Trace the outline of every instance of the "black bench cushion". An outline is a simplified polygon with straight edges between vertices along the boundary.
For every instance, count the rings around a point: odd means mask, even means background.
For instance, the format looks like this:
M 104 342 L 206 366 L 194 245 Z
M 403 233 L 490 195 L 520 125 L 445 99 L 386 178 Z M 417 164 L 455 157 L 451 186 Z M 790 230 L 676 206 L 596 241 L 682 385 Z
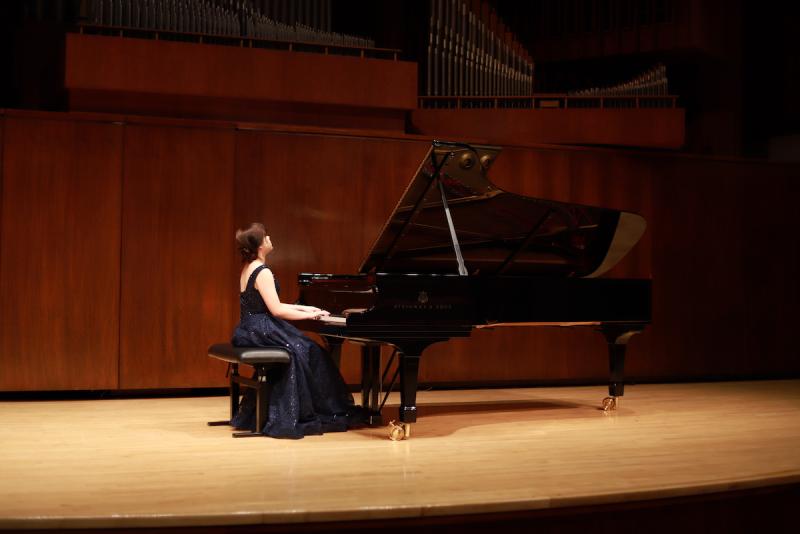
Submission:
M 239 363 L 251 365 L 270 364 L 288 364 L 290 360 L 290 353 L 285 349 L 281 347 L 235 347 L 228 343 L 211 345 L 208 350 L 208 355 L 212 357 L 232 363 Z

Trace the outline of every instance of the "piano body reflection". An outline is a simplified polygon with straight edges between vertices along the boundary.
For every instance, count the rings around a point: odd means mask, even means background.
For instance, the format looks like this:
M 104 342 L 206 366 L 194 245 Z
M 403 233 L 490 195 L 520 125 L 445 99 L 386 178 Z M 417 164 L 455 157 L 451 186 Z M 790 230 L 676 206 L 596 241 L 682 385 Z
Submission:
M 609 396 L 603 402 L 604 410 L 616 409 L 617 398 L 624 394 L 623 371 L 626 343 L 650 322 L 650 280 L 597 278 L 616 264 L 637 242 L 645 230 L 645 219 L 633 213 L 531 198 L 503 191 L 491 183 L 485 175 L 500 152 L 500 148 L 435 141 L 356 274 L 342 275 L 300 273 L 300 302 L 331 311 L 329 320 L 304 322 L 300 327 L 318 332 L 338 351 L 345 339 L 362 345 L 362 404 L 371 411 L 373 424 L 381 423 L 380 410 L 387 397 L 380 398 L 393 361 L 397 361 L 389 391 L 399 375 L 400 423 L 391 423 L 390 438 L 406 439 L 416 418 L 416 394 L 420 356 L 431 344 L 469 335 L 474 328 L 506 326 L 580 326 L 597 328 L 608 342 L 610 366 Z M 391 345 L 395 351 L 381 374 L 380 345 Z

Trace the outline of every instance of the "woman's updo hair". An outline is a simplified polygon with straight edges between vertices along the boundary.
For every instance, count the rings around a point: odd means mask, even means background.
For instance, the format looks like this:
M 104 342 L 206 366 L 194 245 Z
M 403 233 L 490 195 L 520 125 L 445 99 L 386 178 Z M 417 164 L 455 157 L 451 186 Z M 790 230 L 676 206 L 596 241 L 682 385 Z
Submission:
M 236 240 L 238 249 L 242 257 L 242 262 L 249 262 L 255 260 L 258 255 L 258 249 L 261 245 L 266 235 L 265 226 L 260 223 L 252 223 L 247 229 L 241 230 L 237 230 L 236 235 Z

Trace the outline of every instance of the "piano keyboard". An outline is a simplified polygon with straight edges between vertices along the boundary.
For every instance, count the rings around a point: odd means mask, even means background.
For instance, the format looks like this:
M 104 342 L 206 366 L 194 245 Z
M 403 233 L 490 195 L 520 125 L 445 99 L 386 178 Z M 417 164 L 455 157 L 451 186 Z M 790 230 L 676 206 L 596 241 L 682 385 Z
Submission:
M 320 319 L 324 324 L 337 325 L 346 325 L 346 317 L 337 315 L 330 315 Z

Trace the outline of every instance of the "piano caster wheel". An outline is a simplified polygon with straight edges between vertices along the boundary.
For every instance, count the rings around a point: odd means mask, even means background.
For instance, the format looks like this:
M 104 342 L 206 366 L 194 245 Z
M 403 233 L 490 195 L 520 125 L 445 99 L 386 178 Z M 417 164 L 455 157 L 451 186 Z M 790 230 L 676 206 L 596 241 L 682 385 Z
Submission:
M 603 411 L 606 412 L 614 411 L 617 409 L 619 401 L 618 402 L 618 397 L 607 397 L 603 399 L 602 404 Z
M 392 420 L 389 424 L 389 436 L 390 440 L 394 441 L 398 441 L 407 439 L 410 437 L 411 429 L 411 425 L 408 423 L 398 423 Z

